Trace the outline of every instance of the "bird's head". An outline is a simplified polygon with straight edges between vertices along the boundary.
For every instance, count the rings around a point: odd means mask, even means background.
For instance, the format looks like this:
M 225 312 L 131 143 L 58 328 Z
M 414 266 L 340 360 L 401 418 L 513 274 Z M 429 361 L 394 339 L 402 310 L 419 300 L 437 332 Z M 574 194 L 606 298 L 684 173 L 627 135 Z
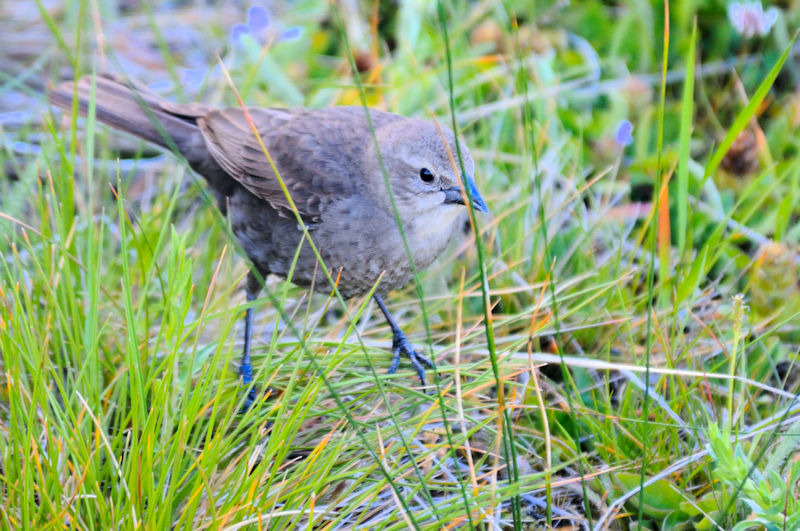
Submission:
M 462 172 L 453 132 L 428 121 L 415 119 L 399 119 L 377 129 L 376 133 L 387 175 L 401 218 L 407 221 L 409 217 L 416 216 L 435 222 L 438 217 L 453 218 L 462 215 L 464 206 L 471 200 L 473 207 L 480 212 L 489 212 L 473 180 L 474 162 L 464 143 L 459 142 L 464 172 Z M 375 187 L 382 191 L 386 190 L 383 174 L 375 156 L 373 146 L 369 155 L 374 159 L 373 174 L 378 180 Z

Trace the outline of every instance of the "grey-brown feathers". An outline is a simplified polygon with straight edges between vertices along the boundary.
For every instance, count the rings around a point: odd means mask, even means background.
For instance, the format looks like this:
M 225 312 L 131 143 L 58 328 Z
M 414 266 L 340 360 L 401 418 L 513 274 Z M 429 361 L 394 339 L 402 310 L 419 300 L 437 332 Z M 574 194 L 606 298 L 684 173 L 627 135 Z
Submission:
M 376 149 L 364 107 L 338 107 L 314 110 L 298 109 L 249 108 L 248 112 L 303 220 L 314 225 L 311 235 L 330 271 L 342 271 L 338 286 L 345 298 L 365 294 L 383 273 L 379 293 L 403 286 L 411 279 L 411 269 L 391 203 L 378 153 L 382 155 L 386 175 L 417 268 L 425 268 L 442 252 L 460 224 L 466 203 L 462 182 L 477 194 L 472 178 L 473 164 L 467 148 L 461 145 L 465 174 L 463 178 L 452 132 L 429 122 L 369 109 L 380 149 Z M 262 274 L 286 276 L 302 236 L 295 214 L 242 108 L 212 109 L 200 104 L 182 105 L 168 102 L 144 88 L 132 88 L 114 79 L 97 77 L 94 94 L 98 120 L 159 145 L 176 148 L 199 174 L 206 178 L 221 204 L 229 205 L 233 230 L 247 254 Z M 85 114 L 92 91 L 90 78 L 83 78 L 76 87 L 70 83 L 62 84 L 51 93 L 51 102 L 69 110 L 76 92 L 81 110 Z M 305 286 L 313 281 L 319 290 L 329 290 L 308 244 L 304 244 L 292 281 Z M 477 209 L 486 209 L 480 196 L 472 201 Z

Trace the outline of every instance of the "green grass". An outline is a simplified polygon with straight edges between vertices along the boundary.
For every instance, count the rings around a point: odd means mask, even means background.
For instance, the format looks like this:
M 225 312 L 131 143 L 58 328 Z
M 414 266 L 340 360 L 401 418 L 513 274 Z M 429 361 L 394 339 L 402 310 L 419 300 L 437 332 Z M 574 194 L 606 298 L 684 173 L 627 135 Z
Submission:
M 595 529 L 797 529 L 800 524 L 798 263 L 800 146 L 795 9 L 784 8 L 769 37 L 747 41 L 736 35 L 717 3 L 670 2 L 668 34 L 663 4 L 583 2 L 397 2 L 397 11 L 365 1 L 358 12 L 308 0 L 273 15 L 271 37 L 297 24 L 300 39 L 230 42 L 230 27 L 247 19 L 244 7 L 139 7 L 125 13 L 109 3 L 42 4 L 30 24 L 21 8 L 0 29 L 28 44 L 0 64 L 0 409 L 0 526 L 11 529 L 208 528 L 541 528 L 572 525 Z M 248 268 L 204 184 L 180 161 L 69 113 L 51 114 L 40 88 L 64 73 L 118 70 L 149 83 L 177 79 L 198 68 L 180 90 L 158 87 L 166 96 L 235 106 L 233 91 L 217 63 L 216 52 L 248 105 L 367 104 L 456 126 L 476 160 L 476 180 L 493 214 L 473 217 L 479 237 L 465 236 L 414 284 L 386 299 L 413 343 L 436 358 L 438 376 L 425 394 L 407 364 L 388 376 L 390 331 L 367 297 L 348 301 L 311 293 L 274 278 L 257 302 L 254 364 L 257 386 L 271 393 L 247 413 L 238 413 L 244 396 L 237 375 L 245 303 L 242 284 Z M 755 144 L 737 156 L 758 161 L 746 176 L 730 172 L 731 146 L 742 131 L 752 131 Z M 613 138 L 623 118 L 634 123 L 633 144 L 622 148 Z M 371 68 L 354 78 L 368 51 Z

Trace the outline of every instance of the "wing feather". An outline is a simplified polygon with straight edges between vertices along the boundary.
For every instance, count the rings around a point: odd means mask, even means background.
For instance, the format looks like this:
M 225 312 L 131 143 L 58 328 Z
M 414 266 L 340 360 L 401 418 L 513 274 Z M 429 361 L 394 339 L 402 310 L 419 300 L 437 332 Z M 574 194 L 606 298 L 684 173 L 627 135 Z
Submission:
M 307 221 L 319 222 L 326 206 L 338 197 L 355 192 L 365 184 L 363 174 L 364 152 L 372 140 L 363 107 L 334 107 L 315 110 L 303 110 L 253 108 L 248 111 L 300 214 Z M 281 216 L 290 217 L 294 215 L 287 199 L 242 110 L 238 108 L 229 108 L 209 112 L 197 120 L 208 149 L 219 165 L 250 192 L 269 203 Z M 376 128 L 401 117 L 396 115 L 370 109 L 371 117 Z

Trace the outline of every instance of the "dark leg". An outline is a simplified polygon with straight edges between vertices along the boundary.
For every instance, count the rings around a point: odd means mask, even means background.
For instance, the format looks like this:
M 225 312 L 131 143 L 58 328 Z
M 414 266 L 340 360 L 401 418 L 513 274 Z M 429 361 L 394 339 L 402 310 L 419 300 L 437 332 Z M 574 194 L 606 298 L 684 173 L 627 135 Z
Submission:
M 424 364 L 430 368 L 434 367 L 433 362 L 422 354 L 416 351 L 406 338 L 404 334 L 386 307 L 382 299 L 379 295 L 375 294 L 373 297 L 381 310 L 392 330 L 393 336 L 392 350 L 394 357 L 389 369 L 388 373 L 391 374 L 395 372 L 399 366 L 401 354 L 408 357 L 412 365 L 416 371 L 422 385 L 425 386 L 425 371 Z
M 253 375 L 250 355 L 253 323 L 253 310 L 250 306 L 246 311 L 245 317 L 244 344 L 242 359 L 239 371 L 244 385 L 248 388 L 246 397 L 243 406 L 243 411 L 249 410 L 256 398 L 256 392 L 255 387 L 251 385 L 253 380 Z M 256 299 L 261 287 L 255 276 L 249 273 L 246 282 L 246 296 L 247 302 L 251 302 Z

